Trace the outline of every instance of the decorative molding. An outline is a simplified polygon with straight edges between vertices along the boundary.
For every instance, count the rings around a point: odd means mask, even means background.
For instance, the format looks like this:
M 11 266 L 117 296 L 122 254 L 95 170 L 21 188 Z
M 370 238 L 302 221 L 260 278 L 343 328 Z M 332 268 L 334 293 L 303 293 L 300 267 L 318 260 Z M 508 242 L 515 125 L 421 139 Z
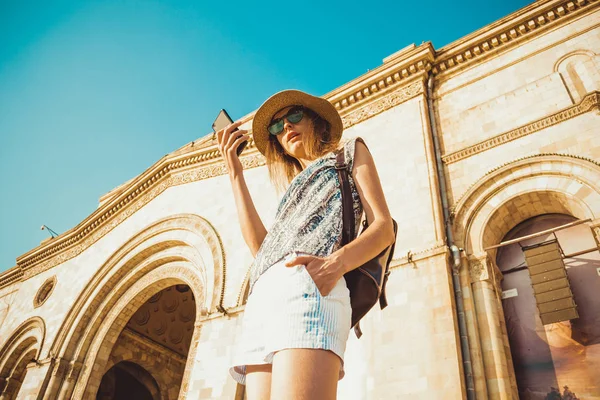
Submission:
M 600 111 L 600 91 L 594 91 L 585 96 L 579 104 L 571 106 L 556 113 L 522 126 L 513 130 L 503 133 L 447 155 L 443 155 L 442 159 L 445 164 L 451 164 L 493 148 L 528 135 L 532 134 L 583 114 L 595 110 Z
M 433 247 L 415 252 L 409 251 L 406 255 L 397 258 L 393 258 L 390 265 L 390 270 L 397 268 L 407 265 L 414 265 L 415 262 L 420 261 L 440 255 L 447 254 L 449 250 L 445 243 L 439 242 Z
M 343 116 L 342 118 L 344 129 L 348 129 L 350 127 L 366 120 L 398 105 L 424 92 L 424 84 L 422 80 L 419 80 L 405 87 L 403 87 L 381 98 L 377 101 L 355 110 Z
M 437 54 L 437 58 L 432 70 L 433 74 L 441 76 L 452 72 L 465 70 L 465 68 L 506 51 L 525 41 L 553 28 L 581 14 L 597 7 L 600 3 L 596 0 L 574 0 L 572 1 L 549 1 L 544 4 L 535 3 L 494 23 L 443 48 Z
M 183 160 L 169 163 L 152 177 L 143 180 L 142 184 L 124 193 L 114 200 L 117 204 L 111 207 L 112 203 L 102 207 L 88 218 L 94 222 L 83 224 L 64 234 L 64 240 L 57 241 L 60 236 L 45 249 L 32 257 L 19 259 L 17 268 L 12 271 L 13 276 L 0 276 L 0 288 L 11 284 L 20 279 L 26 279 L 67 261 L 80 254 L 125 220 L 147 204 L 169 187 L 176 186 L 222 175 L 227 173 L 224 163 L 215 164 L 195 169 L 183 168 L 189 166 L 198 157 L 194 156 L 187 159 L 192 161 L 187 163 Z M 246 169 L 265 165 L 265 157 L 257 153 L 242 158 L 242 163 Z M 98 211 L 105 211 L 101 215 Z M 5 286 L 3 281 L 7 281 Z
M 490 269 L 493 268 L 487 255 L 487 254 L 477 257 L 472 257 L 468 258 L 469 272 L 472 282 L 476 282 L 481 281 L 490 280 L 491 275 L 490 273 Z
M 23 279 L 24 274 L 21 268 L 18 265 L 0 274 L 0 289 L 4 287 L 8 286 Z
M 458 197 L 454 204 L 450 205 L 450 214 L 453 219 L 456 216 L 457 210 L 464 202 L 466 197 L 472 194 L 473 191 L 476 186 L 481 186 L 483 182 L 492 182 L 492 180 L 484 178 L 510 166 L 512 168 L 517 168 L 525 162 L 531 161 L 535 162 L 536 161 L 531 159 L 542 159 L 550 157 L 553 158 L 559 157 L 563 159 L 570 159 L 573 163 L 573 160 L 584 161 L 592 164 L 597 167 L 600 167 L 600 162 L 581 156 L 567 154 L 553 153 L 540 153 L 519 158 L 502 164 L 492 169 L 487 172 L 468 187 L 468 189 Z

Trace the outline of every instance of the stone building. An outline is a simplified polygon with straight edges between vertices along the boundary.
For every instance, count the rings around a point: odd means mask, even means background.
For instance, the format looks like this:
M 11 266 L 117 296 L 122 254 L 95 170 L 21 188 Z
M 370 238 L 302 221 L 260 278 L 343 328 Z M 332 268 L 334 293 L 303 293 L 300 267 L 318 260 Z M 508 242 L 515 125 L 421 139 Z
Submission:
M 347 346 L 346 377 L 340 382 L 339 399 L 542 399 L 565 398 L 600 399 L 600 252 L 600 3 L 596 0 L 541 0 L 436 51 L 430 43 L 408 47 L 384 59 L 382 65 L 326 95 L 343 117 L 346 138 L 362 136 L 374 155 L 392 214 L 401 223 L 388 288 L 389 308 L 370 312 L 363 324 L 364 337 L 351 337 Z M 227 175 L 214 143 L 208 136 L 168 154 L 138 176 L 103 196 L 96 211 L 74 228 L 20 256 L 13 267 L 0 275 L 0 399 L 105 399 L 126 397 L 144 399 L 243 399 L 243 389 L 228 376 L 233 344 L 239 337 L 251 256 L 242 239 Z M 268 179 L 264 161 L 252 145 L 242 154 L 249 186 L 265 225 L 272 223 L 278 198 Z M 553 261 L 562 280 L 536 274 L 535 256 L 541 254 L 559 254 Z M 552 288 L 549 301 L 539 296 Z

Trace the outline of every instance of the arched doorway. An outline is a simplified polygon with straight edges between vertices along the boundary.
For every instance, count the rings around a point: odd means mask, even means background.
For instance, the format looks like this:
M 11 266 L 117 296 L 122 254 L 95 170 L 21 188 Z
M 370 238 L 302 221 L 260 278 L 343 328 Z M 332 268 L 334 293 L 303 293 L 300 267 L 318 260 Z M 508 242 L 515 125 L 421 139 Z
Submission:
M 155 400 L 161 399 L 165 400 L 177 398 L 183 378 L 193 332 L 196 313 L 196 305 L 193 293 L 186 284 L 177 284 L 158 291 L 137 309 L 120 333 L 111 350 L 99 388 L 97 398 L 111 398 L 105 395 L 119 389 L 122 385 L 127 386 L 124 382 L 136 380 L 139 384 L 131 384 L 132 389 L 138 390 L 143 399 L 142 393 L 149 390 Z M 138 398 L 125 396 L 126 390 L 123 395 L 125 399 Z M 142 390 L 140 384 L 146 389 Z
M 158 400 L 162 397 L 160 397 L 158 385 L 149 372 L 137 364 L 130 362 L 123 361 L 113 366 L 105 373 L 95 400 Z
M 20 392 L 27 370 L 27 365 L 32 362 L 36 362 L 43 344 L 45 336 L 45 325 L 43 320 L 38 317 L 33 317 L 22 324 L 9 338 L 5 345 L 0 351 L 0 400 L 9 400 L 16 399 Z
M 104 383 L 106 387 L 115 386 L 109 384 L 113 381 L 117 383 L 130 376 L 143 382 L 152 381 L 156 383 L 158 391 L 156 399 L 165 399 L 177 398 L 185 370 L 186 362 L 194 329 L 194 323 L 196 315 L 196 303 L 193 294 L 188 285 L 178 284 L 166 288 L 156 293 L 137 309 L 119 335 L 111 351 L 100 386 Z M 145 374 L 136 374 L 133 367 L 123 369 L 123 365 L 127 366 L 132 363 L 143 370 Z M 121 370 L 113 370 L 114 366 L 120 366 Z M 120 377 L 121 380 L 113 380 Z
M 543 214 L 562 214 L 589 221 L 587 229 L 593 228 L 600 234 L 600 162 L 567 155 L 542 154 L 525 157 L 503 165 L 485 174 L 462 195 L 453 207 L 455 238 L 457 246 L 463 249 L 468 268 L 461 272 L 461 281 L 471 284 L 464 289 L 469 344 L 471 350 L 477 397 L 502 398 L 519 398 L 518 387 L 514 371 L 510 345 L 504 317 L 501 297 L 502 285 L 502 273 L 496 264 L 498 250 L 497 246 L 516 227 L 523 222 Z
M 59 355 L 65 366 L 64 372 L 50 376 L 48 387 L 48 398 L 92 398 L 96 396 L 104 374 L 117 362 L 126 361 L 126 357 L 114 358 L 117 341 L 130 340 L 137 334 L 127 327 L 137 312 L 155 296 L 165 289 L 178 290 L 187 286 L 194 301 L 194 319 L 187 323 L 193 325 L 192 339 L 186 355 L 183 378 L 179 390 L 176 384 L 169 388 L 168 397 L 161 392 L 162 398 L 175 398 L 188 392 L 190 377 L 196 364 L 195 359 L 201 328 L 200 318 L 217 309 L 223 297 L 225 269 L 225 260 L 220 238 L 210 223 L 199 216 L 182 213 L 154 223 L 132 238 L 110 257 L 86 286 L 64 322 L 50 350 Z M 139 364 L 156 378 L 149 364 Z M 165 328 L 156 327 L 160 331 Z
M 560 393 L 567 398 L 569 391 L 580 398 L 597 398 L 600 394 L 600 295 L 600 277 L 598 271 L 600 267 L 600 253 L 589 226 L 584 224 L 514 243 L 500 248 L 496 257 L 496 264 L 502 273 L 503 307 L 507 331 L 520 399 L 548 399 Z M 543 325 L 539 315 L 539 305 L 535 297 L 529 270 L 522 248 L 546 242 L 556 239 L 565 257 L 564 263 L 579 318 Z M 577 219 L 567 214 L 544 214 L 526 220 L 515 227 L 504 237 L 504 241 L 526 236 L 573 222 Z M 590 249 L 597 249 L 586 253 L 576 254 Z

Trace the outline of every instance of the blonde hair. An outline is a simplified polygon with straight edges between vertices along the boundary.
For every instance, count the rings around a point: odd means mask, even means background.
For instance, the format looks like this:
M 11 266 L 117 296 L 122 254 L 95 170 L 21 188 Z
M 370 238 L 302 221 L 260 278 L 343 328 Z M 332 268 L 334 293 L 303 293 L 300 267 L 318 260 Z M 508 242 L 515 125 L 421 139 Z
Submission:
M 291 155 L 287 154 L 277 139 L 274 135 L 269 134 L 265 154 L 270 179 L 276 188 L 278 192 L 283 192 L 289 185 L 295 176 L 302 171 L 302 167 L 299 161 Z M 309 140 L 304 141 L 305 150 L 309 158 L 314 160 L 332 151 L 337 150 L 338 142 L 331 142 L 331 127 L 330 123 L 315 112 L 309 108 L 303 107 L 305 116 L 309 118 L 311 128 L 306 134 Z

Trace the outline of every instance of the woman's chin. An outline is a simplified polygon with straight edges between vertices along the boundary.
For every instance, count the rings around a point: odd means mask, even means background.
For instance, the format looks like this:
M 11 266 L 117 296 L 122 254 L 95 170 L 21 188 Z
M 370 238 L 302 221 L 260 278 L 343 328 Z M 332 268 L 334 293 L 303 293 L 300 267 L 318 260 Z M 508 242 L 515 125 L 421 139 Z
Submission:
M 303 158 L 305 157 L 305 153 L 303 144 L 301 140 L 295 140 L 287 145 L 289 146 L 288 150 L 288 153 L 294 157 L 297 158 Z

